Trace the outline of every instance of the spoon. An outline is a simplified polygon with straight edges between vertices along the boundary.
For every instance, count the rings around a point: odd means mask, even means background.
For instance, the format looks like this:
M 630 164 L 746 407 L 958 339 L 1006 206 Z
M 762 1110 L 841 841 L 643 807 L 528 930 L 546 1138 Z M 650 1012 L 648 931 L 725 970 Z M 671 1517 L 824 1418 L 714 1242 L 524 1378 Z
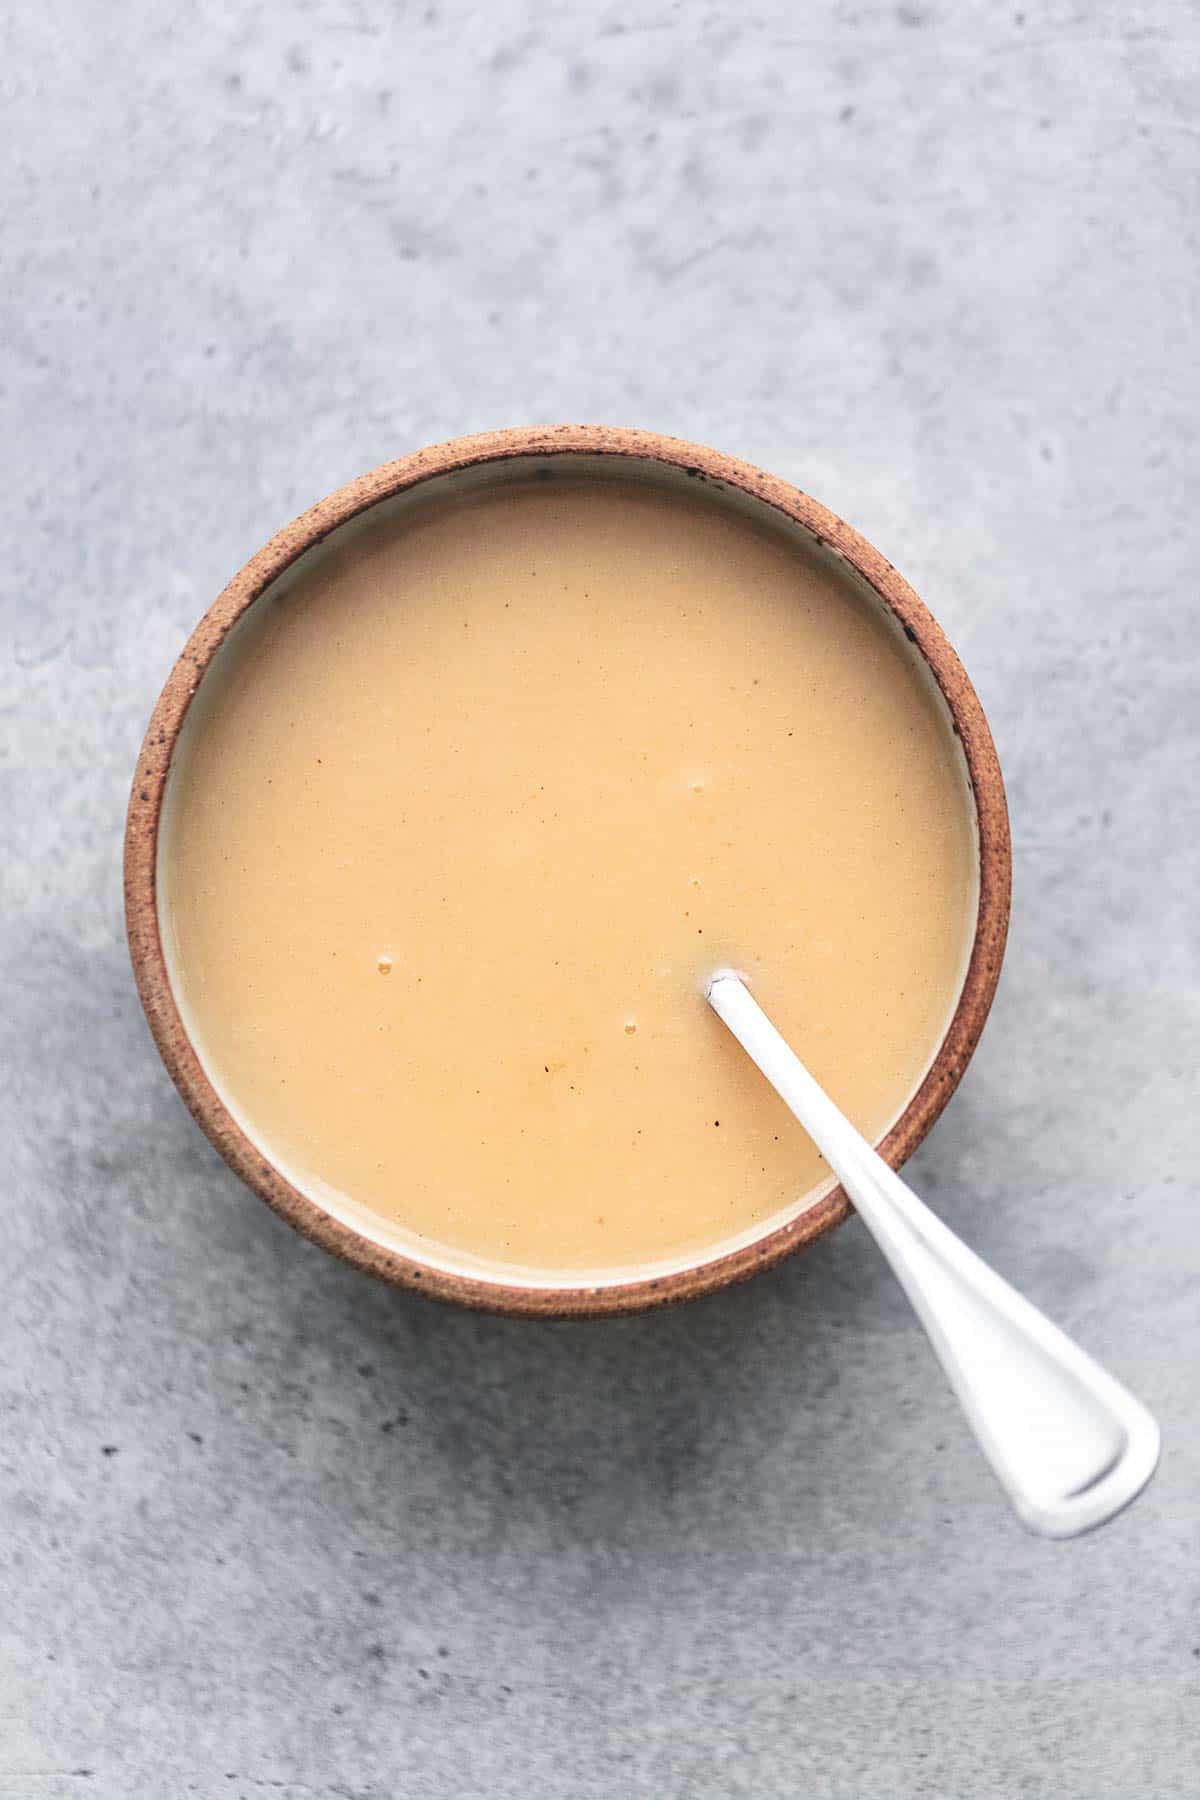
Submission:
M 983 1451 L 1021 1520 L 1033 1532 L 1052 1538 L 1074 1537 L 1109 1520 L 1135 1498 L 1154 1473 L 1161 1443 L 1158 1426 L 1143 1405 L 976 1255 L 927 1208 L 840 1112 L 768 1019 L 737 972 L 720 969 L 709 978 L 705 997 L 822 1152 L 911 1300 Z

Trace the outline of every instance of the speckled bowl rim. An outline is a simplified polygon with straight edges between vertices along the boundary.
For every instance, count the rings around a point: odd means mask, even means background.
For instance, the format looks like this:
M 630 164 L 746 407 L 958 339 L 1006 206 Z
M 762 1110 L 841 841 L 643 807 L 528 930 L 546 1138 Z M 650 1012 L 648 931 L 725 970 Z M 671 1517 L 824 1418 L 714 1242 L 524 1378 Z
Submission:
M 544 1287 L 506 1283 L 450 1272 L 372 1241 L 293 1187 L 243 1132 L 214 1092 L 183 1025 L 170 984 L 159 931 L 156 864 L 162 806 L 171 759 L 188 708 L 206 670 L 234 623 L 297 558 L 355 515 L 428 479 L 499 460 L 577 454 L 655 461 L 722 488 L 734 488 L 767 503 L 845 559 L 895 615 L 933 673 L 962 744 L 978 817 L 979 899 L 975 937 L 959 1002 L 928 1075 L 878 1149 L 892 1167 L 899 1167 L 924 1139 L 958 1085 L 987 1019 L 1003 958 L 1010 909 L 1011 849 L 1004 788 L 994 745 L 982 707 L 956 654 L 928 609 L 884 557 L 842 520 L 792 485 L 711 448 L 645 431 L 605 426 L 564 425 L 507 429 L 456 439 L 382 465 L 321 500 L 273 537 L 236 575 L 193 631 L 156 704 L 136 766 L 125 835 L 125 899 L 129 945 L 140 998 L 161 1057 L 193 1117 L 232 1169 L 301 1234 L 357 1267 L 397 1285 L 468 1307 L 519 1316 L 576 1317 L 622 1314 L 701 1296 L 765 1269 L 839 1225 L 853 1209 L 837 1187 L 794 1219 L 745 1246 L 677 1272 L 615 1284 Z

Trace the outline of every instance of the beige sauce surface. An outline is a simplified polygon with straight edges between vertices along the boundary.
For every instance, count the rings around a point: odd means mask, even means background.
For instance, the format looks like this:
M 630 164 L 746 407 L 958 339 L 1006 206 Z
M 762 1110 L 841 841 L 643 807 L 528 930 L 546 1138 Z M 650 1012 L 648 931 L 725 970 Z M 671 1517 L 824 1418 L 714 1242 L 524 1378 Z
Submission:
M 175 756 L 160 856 L 160 908 L 174 987 L 211 1079 L 251 1136 L 309 1191 L 351 1216 L 365 1209 L 452 1266 L 605 1273 L 684 1260 L 758 1227 L 827 1180 L 827 1167 L 702 1000 L 702 977 L 718 964 L 743 969 L 776 1022 L 859 1128 L 878 1138 L 919 1085 L 957 1000 L 976 911 L 976 861 L 969 790 L 944 711 L 907 644 L 827 566 L 778 531 L 735 516 L 713 501 L 629 481 L 557 477 L 423 506 L 371 526 L 255 607 L 204 680 Z

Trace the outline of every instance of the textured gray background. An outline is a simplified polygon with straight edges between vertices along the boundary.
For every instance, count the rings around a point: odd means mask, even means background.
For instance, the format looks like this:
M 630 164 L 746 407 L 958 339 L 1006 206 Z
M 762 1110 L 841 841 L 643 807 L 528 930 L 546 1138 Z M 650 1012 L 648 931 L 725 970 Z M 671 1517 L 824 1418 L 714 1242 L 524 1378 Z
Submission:
M 661 4 L 116 4 L 39 0 L 3 24 L 3 737 L 0 1341 L 0 1794 L 22 1800 L 482 1796 L 837 1796 L 1194 1796 L 1200 1777 L 1200 1469 L 1196 1078 L 1199 1051 L 1196 245 L 1200 226 L 1200 23 L 1189 4 Z M 1010 786 L 1016 847 L 1015 930 L 992 1026 L 958 1098 L 913 1169 L 950 1220 L 1129 1379 L 1162 1416 L 1167 1447 L 1158 1482 L 1130 1515 L 1093 1539 L 1057 1548 L 1022 1536 L 998 1498 L 899 1299 L 857 1225 L 768 1278 L 672 1315 L 567 1328 L 463 1317 L 381 1289 L 310 1250 L 240 1188 L 185 1118 L 142 1026 L 122 945 L 118 849 L 128 778 L 146 716 L 184 632 L 250 550 L 305 503 L 377 461 L 450 433 L 546 418 L 637 422 L 711 441 L 796 479 L 890 552 L 949 627 L 991 713 Z

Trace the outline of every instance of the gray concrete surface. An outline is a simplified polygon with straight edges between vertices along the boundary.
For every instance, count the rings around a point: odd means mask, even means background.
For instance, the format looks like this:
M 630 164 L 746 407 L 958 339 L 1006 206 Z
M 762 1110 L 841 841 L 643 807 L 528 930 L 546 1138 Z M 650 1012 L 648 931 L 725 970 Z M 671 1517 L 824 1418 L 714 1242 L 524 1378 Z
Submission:
M 637 5 L 167 4 L 49 0 L 3 13 L 3 633 L 0 1359 L 0 1794 L 20 1800 L 613 1797 L 1194 1796 L 1200 1783 L 1200 1235 L 1197 1228 L 1198 838 L 1196 278 L 1200 207 L 1197 14 L 1188 4 Z M 948 625 L 989 707 L 1012 791 L 1017 900 L 1007 972 L 983 1050 L 914 1172 L 951 1221 L 1115 1367 L 1159 1411 L 1168 1447 L 1157 1483 L 1130 1515 L 1093 1539 L 1058 1547 L 1025 1538 L 1007 1516 L 907 1315 L 859 1227 L 745 1289 L 667 1316 L 566 1328 L 462 1317 L 378 1288 L 302 1244 L 238 1186 L 188 1122 L 149 1044 L 125 964 L 117 857 L 128 778 L 144 721 L 182 635 L 247 552 L 306 502 L 380 459 L 448 434 L 538 418 L 638 422 L 712 441 L 797 479 L 888 550 Z

